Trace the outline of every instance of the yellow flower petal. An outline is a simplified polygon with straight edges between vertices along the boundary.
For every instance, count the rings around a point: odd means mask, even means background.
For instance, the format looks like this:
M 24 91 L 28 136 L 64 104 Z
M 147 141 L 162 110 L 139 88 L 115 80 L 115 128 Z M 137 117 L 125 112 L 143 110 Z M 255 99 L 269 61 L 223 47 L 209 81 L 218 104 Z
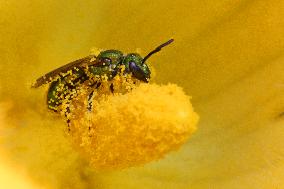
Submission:
M 29 171 L 31 178 L 46 186 L 54 188 L 150 188 L 185 189 L 189 188 L 200 189 L 216 188 L 220 189 L 283 188 L 284 184 L 283 132 L 283 91 L 284 75 L 283 66 L 284 28 L 284 2 L 280 0 L 262 0 L 256 1 L 244 0 L 190 1 L 184 0 L 126 1 L 79 1 L 75 0 L 41 1 L 36 0 L 24 1 L 0 1 L 0 93 L 1 101 L 12 101 L 13 107 L 5 112 L 5 122 L 1 122 L 1 148 L 6 156 Z M 39 76 L 74 59 L 85 56 L 93 46 L 108 49 L 119 49 L 126 53 L 134 51 L 137 47 L 141 48 L 144 55 L 163 40 L 174 37 L 175 43 L 149 60 L 156 68 L 156 81 L 164 83 L 173 82 L 184 88 L 186 93 L 193 97 L 192 103 L 202 118 L 197 132 L 178 152 L 169 154 L 166 158 L 143 167 L 114 172 L 92 172 L 70 147 L 60 131 L 65 125 L 55 115 L 46 113 L 44 94 L 45 90 L 30 90 L 30 83 Z

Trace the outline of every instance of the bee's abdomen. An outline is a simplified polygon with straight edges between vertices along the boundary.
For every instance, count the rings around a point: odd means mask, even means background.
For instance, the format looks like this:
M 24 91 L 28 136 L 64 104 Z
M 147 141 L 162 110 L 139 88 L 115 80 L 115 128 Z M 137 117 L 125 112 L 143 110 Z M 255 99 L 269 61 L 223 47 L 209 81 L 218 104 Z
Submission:
M 65 87 L 63 83 L 59 80 L 55 81 L 53 81 L 50 85 L 47 95 L 47 102 L 48 108 L 52 110 L 57 111 L 58 106 L 61 105 L 64 98 L 64 93 Z
M 77 69 L 72 70 L 72 73 L 67 75 L 63 77 L 61 77 L 51 83 L 47 94 L 47 102 L 48 108 L 57 111 L 59 106 L 63 103 L 64 100 L 70 100 L 76 96 L 77 90 L 83 82 L 87 80 L 88 78 L 83 69 L 75 68 Z

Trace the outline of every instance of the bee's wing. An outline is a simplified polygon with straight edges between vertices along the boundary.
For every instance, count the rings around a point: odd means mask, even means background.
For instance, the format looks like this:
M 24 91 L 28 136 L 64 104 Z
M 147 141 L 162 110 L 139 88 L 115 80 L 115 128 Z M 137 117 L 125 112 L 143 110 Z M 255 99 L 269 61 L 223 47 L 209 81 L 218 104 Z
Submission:
M 75 67 L 79 67 L 86 66 L 91 64 L 95 64 L 96 56 L 92 55 L 85 57 L 74 61 L 67 64 L 52 71 L 48 73 L 37 79 L 35 83 L 31 86 L 34 88 L 36 88 L 40 86 L 49 82 L 54 79 L 61 73 L 65 73 L 71 70 Z

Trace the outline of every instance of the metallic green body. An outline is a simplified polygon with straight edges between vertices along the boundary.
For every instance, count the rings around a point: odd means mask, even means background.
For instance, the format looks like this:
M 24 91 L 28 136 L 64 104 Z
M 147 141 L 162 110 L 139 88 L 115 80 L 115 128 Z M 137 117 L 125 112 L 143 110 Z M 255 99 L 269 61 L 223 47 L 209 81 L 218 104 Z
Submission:
M 137 53 L 131 53 L 124 56 L 122 52 L 117 50 L 109 50 L 103 51 L 96 57 L 91 55 L 82 59 L 77 60 L 48 73 L 38 79 L 34 85 L 35 88 L 40 86 L 45 83 L 51 82 L 48 92 L 47 97 L 47 103 L 49 108 L 57 112 L 58 107 L 62 104 L 63 100 L 71 101 L 77 93 L 77 91 L 81 84 L 88 80 L 92 81 L 92 77 L 96 78 L 99 76 L 107 76 L 108 80 L 113 79 L 123 64 L 125 67 L 124 74 L 131 74 L 135 78 L 145 82 L 149 82 L 151 72 L 150 71 L 147 64 L 145 62 L 149 57 L 158 52 L 164 47 L 168 45 L 175 40 L 171 39 L 166 42 L 160 45 L 143 58 Z M 95 83 L 90 82 L 86 84 L 95 89 L 100 86 L 100 82 L 95 81 Z M 110 85 L 110 89 L 113 93 L 113 85 Z M 55 79 L 58 75 L 60 78 Z
M 105 50 L 107 51 L 102 51 L 94 61 L 94 64 L 89 65 L 87 69 L 81 68 L 72 68 L 72 74 L 68 74 L 60 77 L 56 80 L 51 83 L 48 91 L 47 98 L 47 102 L 49 109 L 57 111 L 58 106 L 62 104 L 63 100 L 72 99 L 76 93 L 76 91 L 81 84 L 92 77 L 103 76 L 103 75 L 107 76 L 110 81 L 117 73 L 120 66 L 126 60 L 130 60 L 129 58 L 125 59 L 122 52 L 115 50 Z M 137 61 L 142 61 L 142 59 L 139 55 L 139 58 L 134 59 Z M 125 74 L 129 74 L 131 72 L 126 70 Z

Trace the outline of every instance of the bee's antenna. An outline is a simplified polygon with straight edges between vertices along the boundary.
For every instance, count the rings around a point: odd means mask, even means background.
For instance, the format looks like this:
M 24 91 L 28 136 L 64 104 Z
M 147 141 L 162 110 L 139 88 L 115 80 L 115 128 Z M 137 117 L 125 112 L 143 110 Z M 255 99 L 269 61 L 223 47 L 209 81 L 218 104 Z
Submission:
M 155 53 L 159 52 L 162 48 L 168 45 L 174 41 L 174 39 L 171 39 L 166 42 L 160 45 L 152 51 L 146 56 L 143 58 L 142 63 L 144 64 L 147 59 L 152 55 Z

